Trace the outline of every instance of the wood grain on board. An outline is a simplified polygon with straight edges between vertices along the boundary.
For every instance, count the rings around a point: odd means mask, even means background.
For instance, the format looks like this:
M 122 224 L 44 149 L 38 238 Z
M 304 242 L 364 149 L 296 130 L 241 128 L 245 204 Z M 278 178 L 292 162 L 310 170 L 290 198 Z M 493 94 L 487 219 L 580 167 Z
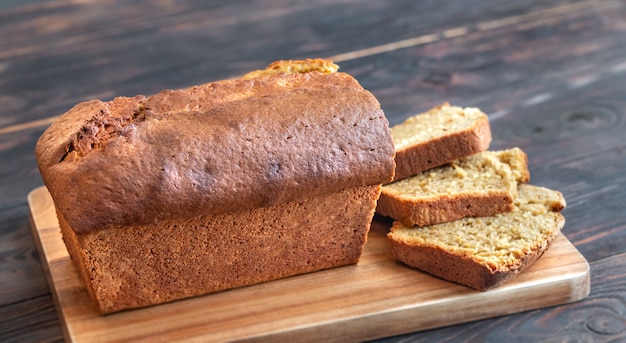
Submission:
M 33 222 L 33 230 L 67 339 L 74 342 L 105 341 L 172 341 L 192 338 L 213 341 L 227 341 L 239 339 L 275 339 L 294 341 L 310 340 L 327 341 L 354 341 L 377 338 L 578 301 L 589 294 L 589 266 L 586 260 L 564 236 L 560 235 L 543 257 L 514 280 L 493 290 L 481 292 L 432 277 L 397 262 L 389 254 L 385 235 L 388 228 L 382 221 L 375 221 L 360 262 L 356 265 L 331 269 L 135 310 L 100 316 L 92 303 L 70 259 L 61 238 L 52 201 L 45 187 L 30 192 L 29 201 Z

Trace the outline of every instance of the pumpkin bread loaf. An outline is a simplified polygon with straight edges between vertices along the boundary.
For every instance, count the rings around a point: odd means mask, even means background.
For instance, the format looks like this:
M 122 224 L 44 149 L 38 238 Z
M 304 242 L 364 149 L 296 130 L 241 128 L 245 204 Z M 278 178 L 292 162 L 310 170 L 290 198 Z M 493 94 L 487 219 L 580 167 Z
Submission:
M 62 234 L 70 255 L 99 311 L 107 313 L 150 305 L 357 262 L 365 242 L 382 184 L 393 179 L 395 153 L 387 120 L 377 100 L 351 76 L 336 71 L 337 66 L 328 60 L 278 61 L 263 71 L 256 71 L 239 79 L 219 81 L 180 90 L 167 90 L 152 96 L 119 97 L 107 102 L 95 100 L 76 105 L 49 127 L 38 141 L 36 153 L 42 177 L 55 203 Z

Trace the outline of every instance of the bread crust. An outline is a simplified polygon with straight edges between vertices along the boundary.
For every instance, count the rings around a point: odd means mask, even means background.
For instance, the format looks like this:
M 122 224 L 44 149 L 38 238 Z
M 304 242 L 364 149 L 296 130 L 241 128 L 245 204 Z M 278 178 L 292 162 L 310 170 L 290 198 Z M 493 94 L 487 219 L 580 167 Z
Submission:
M 434 138 L 424 142 L 405 147 L 396 151 L 396 167 L 394 181 L 400 180 L 432 168 L 443 165 L 457 159 L 476 153 L 487 150 L 492 140 L 491 130 L 488 118 L 485 114 L 470 127 L 464 130 L 453 132 L 448 135 Z M 445 103 L 428 111 L 436 111 L 449 106 L 449 104 Z
M 201 215 L 185 220 L 170 221 L 131 227 L 115 227 L 83 233 L 78 233 L 70 227 L 62 214 L 58 214 L 62 235 L 71 257 L 99 312 L 103 314 L 152 305 L 328 268 L 357 263 L 366 241 L 380 189 L 380 185 L 358 187 L 327 194 L 250 210 L 214 215 Z
M 495 269 L 476 260 L 471 255 L 458 255 L 434 246 L 425 246 L 417 247 L 404 242 L 390 240 L 391 252 L 395 259 L 411 267 L 415 268 L 442 279 L 470 287 L 476 290 L 485 291 L 499 286 L 512 279 L 531 265 L 544 254 L 556 237 L 559 231 L 547 241 L 543 241 L 536 248 L 526 254 L 519 260 L 519 264 L 505 268 Z
M 36 152 L 42 177 L 56 205 L 74 231 L 82 233 L 114 226 L 154 224 L 167 220 L 193 217 L 199 214 L 219 214 L 273 205 L 359 186 L 380 184 L 390 181 L 393 176 L 395 154 L 388 123 L 377 100 L 346 73 L 322 73 L 313 71 L 305 73 L 262 75 L 253 79 L 220 81 L 176 91 L 167 90 L 153 96 L 120 97 L 108 102 L 95 100 L 76 105 L 48 128 L 37 143 Z
M 512 211 L 514 207 L 513 203 L 515 195 L 505 191 L 499 192 L 494 191 L 487 194 L 474 194 L 452 195 L 441 197 L 435 199 L 427 198 L 417 200 L 400 197 L 395 197 L 390 194 L 386 195 L 382 192 L 376 210 L 379 214 L 393 218 L 408 226 L 424 226 L 439 223 L 449 222 L 455 220 L 467 217 L 478 217 L 491 216 L 499 213 Z

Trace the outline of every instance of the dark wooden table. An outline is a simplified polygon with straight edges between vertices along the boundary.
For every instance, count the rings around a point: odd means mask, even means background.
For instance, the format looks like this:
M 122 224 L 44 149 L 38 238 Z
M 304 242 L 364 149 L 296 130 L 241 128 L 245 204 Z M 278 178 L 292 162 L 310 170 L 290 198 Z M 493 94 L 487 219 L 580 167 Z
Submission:
M 239 75 L 278 59 L 331 57 L 377 96 L 392 124 L 445 101 L 458 105 L 479 107 L 489 114 L 494 135 L 493 149 L 519 146 L 528 153 L 533 183 L 561 190 L 568 201 L 565 233 L 591 265 L 591 295 L 576 303 L 393 337 L 383 341 L 527 341 L 610 342 L 626 340 L 626 89 L 626 2 L 614 0 L 580 1 L 411 1 L 274 1 L 104 1 L 32 0 L 0 2 L 0 342 L 62 341 L 62 331 L 29 226 L 28 192 L 42 184 L 34 156 L 34 143 L 52 120 L 78 102 L 95 98 L 107 100 L 117 95 L 151 94 L 166 88 L 178 88 Z

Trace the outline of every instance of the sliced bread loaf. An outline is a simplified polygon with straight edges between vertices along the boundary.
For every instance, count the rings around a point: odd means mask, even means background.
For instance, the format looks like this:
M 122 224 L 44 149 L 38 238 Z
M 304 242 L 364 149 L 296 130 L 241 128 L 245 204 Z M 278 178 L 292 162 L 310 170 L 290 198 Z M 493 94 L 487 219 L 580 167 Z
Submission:
M 391 127 L 392 136 L 396 152 L 396 160 L 395 180 L 399 180 L 420 172 L 487 149 L 492 139 L 488 116 L 476 108 L 465 108 L 454 106 L 445 103 L 424 113 L 410 117 L 402 123 Z
M 517 195 L 517 184 L 529 181 L 530 176 L 527 166 L 527 156 L 519 147 L 506 150 L 481 152 L 455 161 L 451 163 L 422 172 L 416 175 L 384 186 L 377 206 L 377 212 L 399 221 L 408 226 L 422 226 L 451 221 L 466 217 L 489 216 L 513 210 L 513 202 Z
M 388 235 L 393 257 L 408 265 L 449 281 L 465 285 L 478 290 L 485 290 L 502 284 L 526 268 L 541 256 L 564 226 L 565 220 L 560 211 L 567 205 L 561 193 L 546 188 L 522 184 L 513 211 L 489 217 L 473 218 L 466 218 L 452 222 L 422 227 L 409 227 L 398 222 L 394 223 Z

